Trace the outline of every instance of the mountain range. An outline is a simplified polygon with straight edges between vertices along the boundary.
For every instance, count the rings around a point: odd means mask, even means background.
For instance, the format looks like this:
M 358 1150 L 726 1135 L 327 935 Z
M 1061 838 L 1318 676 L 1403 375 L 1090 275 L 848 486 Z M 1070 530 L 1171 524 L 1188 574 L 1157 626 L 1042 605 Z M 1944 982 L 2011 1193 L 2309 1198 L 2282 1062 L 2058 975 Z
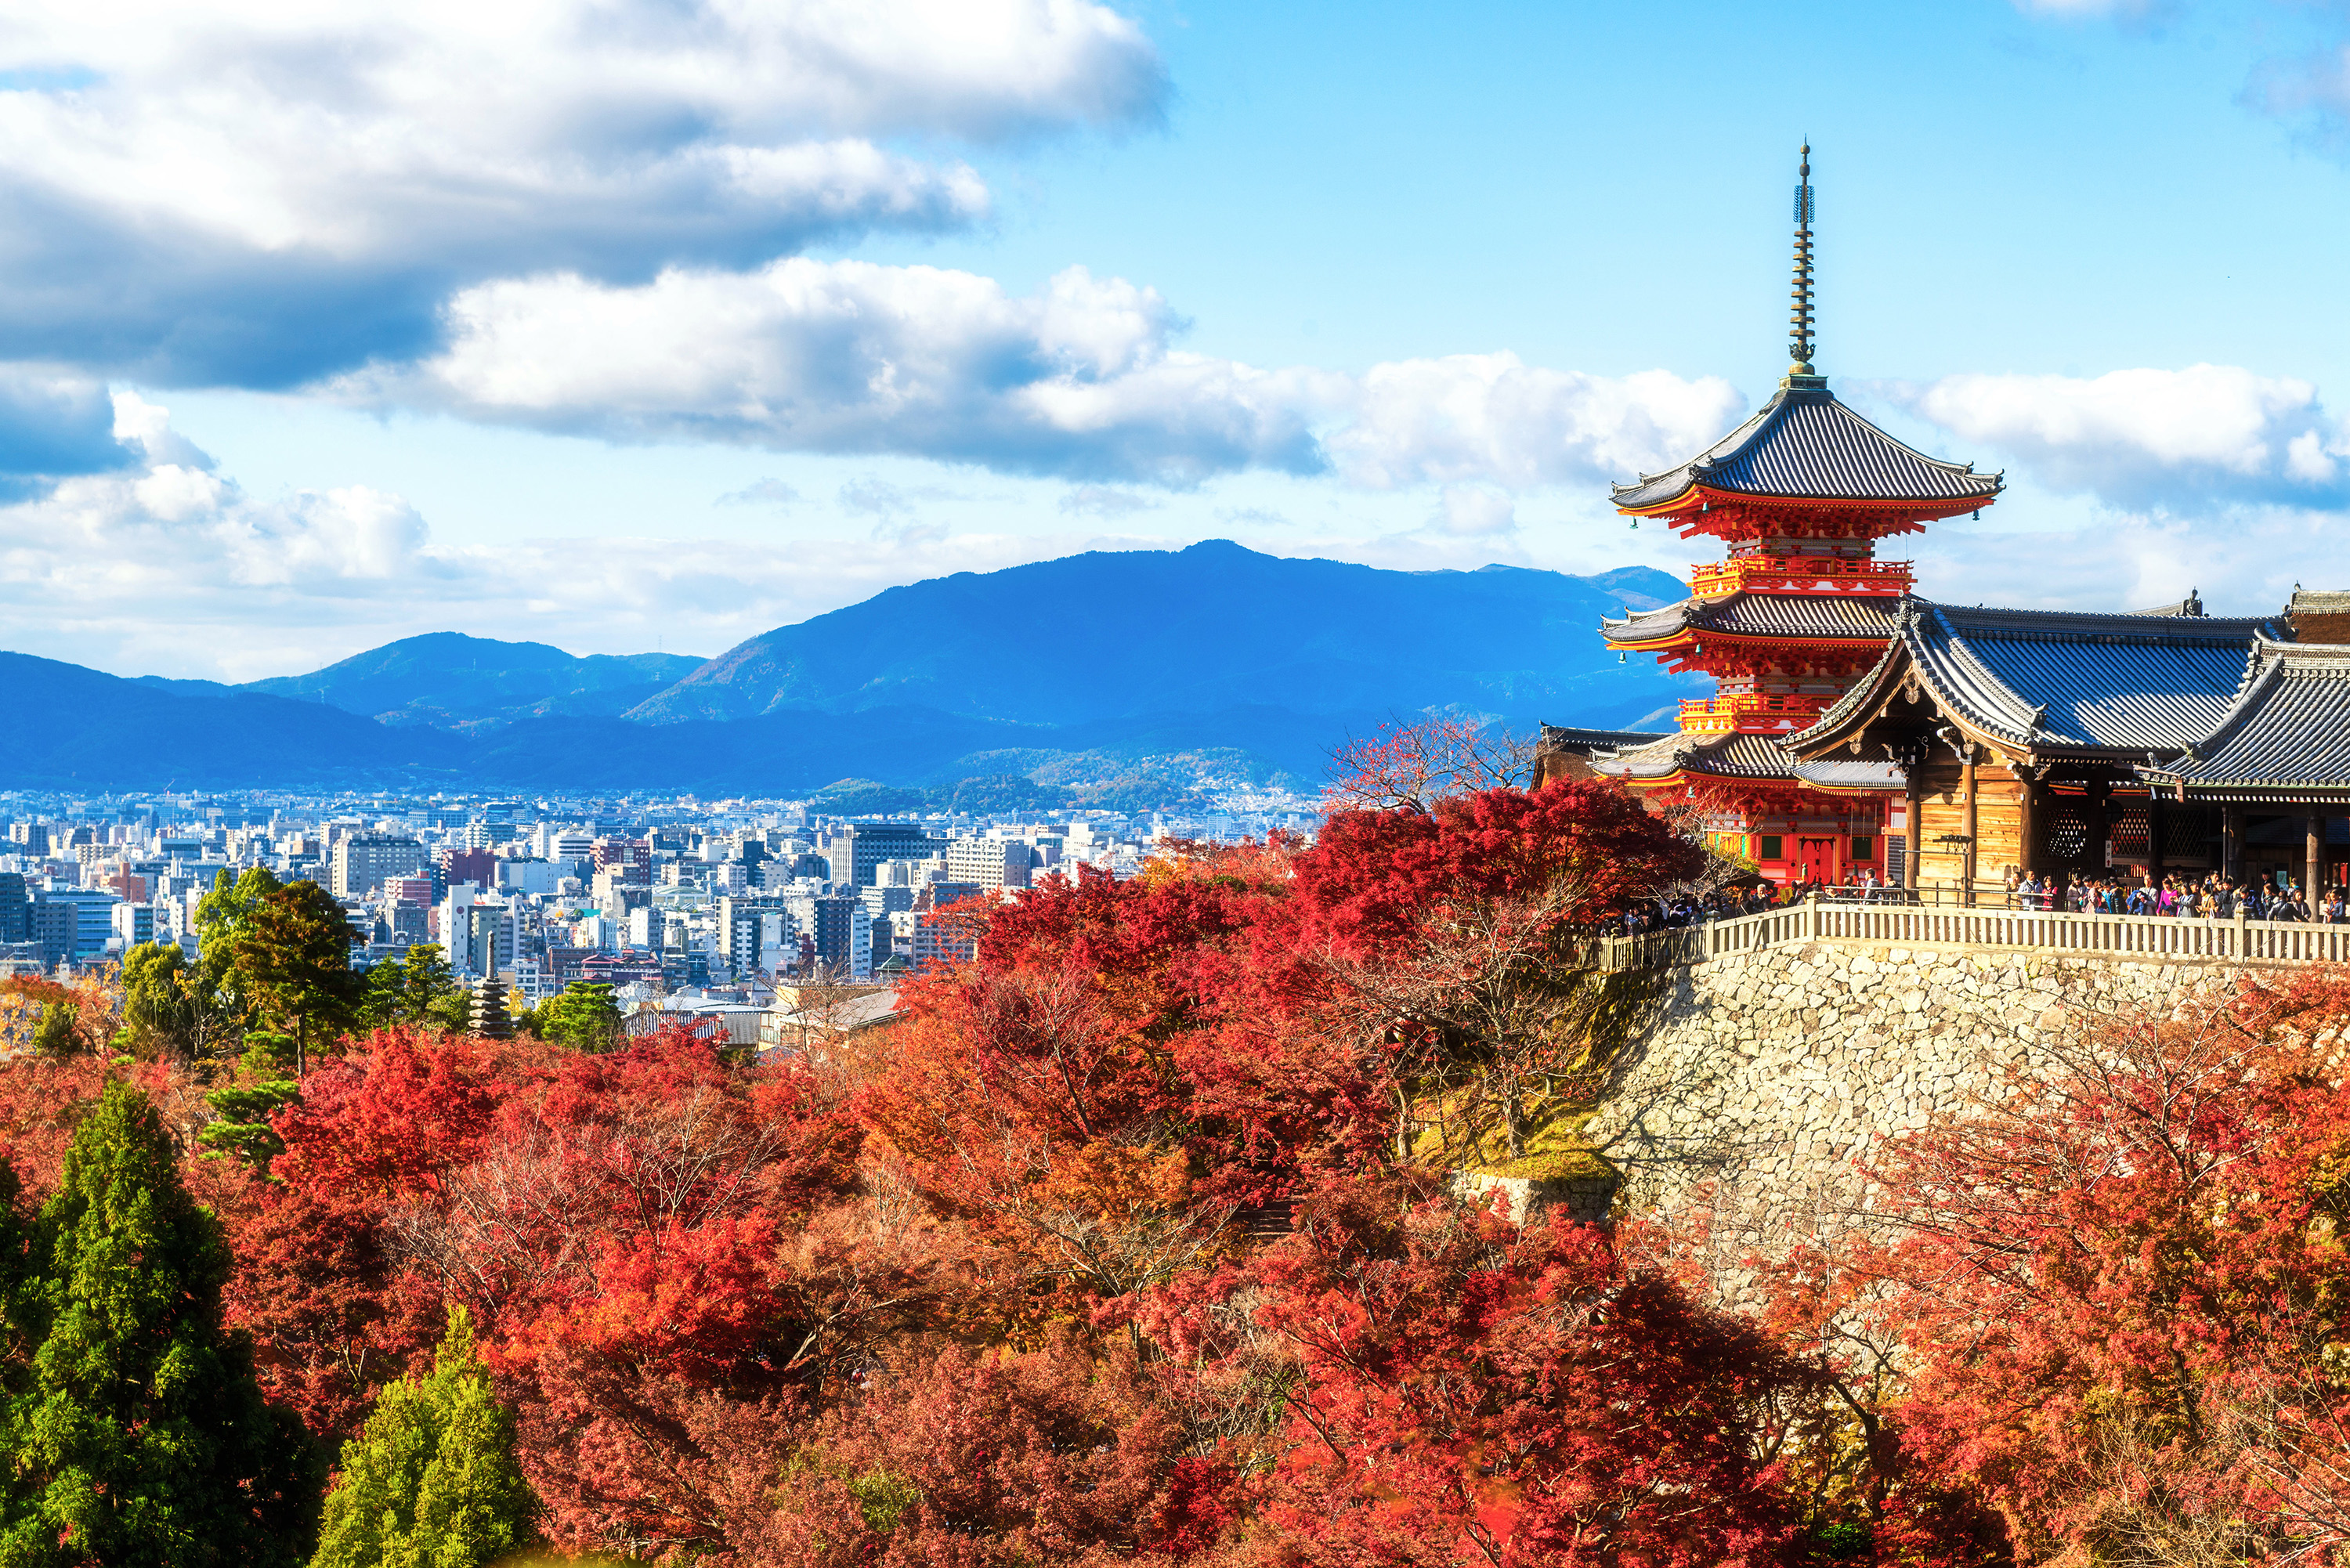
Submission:
M 1653 717 L 1689 691 L 1688 680 L 1607 658 L 1596 632 L 1598 618 L 1677 600 L 1687 589 L 1666 573 L 1634 567 L 1587 577 L 1498 566 L 1468 572 L 1400 572 L 1322 560 L 1278 558 L 1215 540 L 1178 551 L 1106 552 L 916 583 L 752 639 L 709 660 L 674 653 L 576 656 L 549 646 L 439 633 L 401 639 L 308 673 L 235 685 L 149 677 L 127 679 L 26 655 L 0 654 L 0 680 L 40 722 L 0 727 L 0 787 L 91 791 L 271 785 L 801 794 L 844 777 L 934 788 L 977 776 L 1026 778 L 1063 790 L 1169 773 L 1169 759 L 1209 760 L 1252 775 L 1317 782 L 1331 746 L 1395 718 L 1447 707 L 1488 714 L 1523 729 L 1542 721 L 1618 727 Z

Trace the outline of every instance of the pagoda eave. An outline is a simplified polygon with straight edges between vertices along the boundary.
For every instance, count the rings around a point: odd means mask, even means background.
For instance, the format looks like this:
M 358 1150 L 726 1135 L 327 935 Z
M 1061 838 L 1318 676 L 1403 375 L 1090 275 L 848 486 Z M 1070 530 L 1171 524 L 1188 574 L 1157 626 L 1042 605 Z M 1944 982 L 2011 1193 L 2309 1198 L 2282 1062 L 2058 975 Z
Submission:
M 1922 530 L 1927 523 L 1976 511 L 1995 502 L 1996 493 L 1970 497 L 1868 498 L 1758 494 L 1693 484 L 1669 498 L 1640 506 L 1618 506 L 1619 514 L 1662 520 L 1682 535 L 1707 534 L 1726 537 L 1748 536 L 1762 531 L 1762 525 L 1798 519 L 1817 528 L 1833 522 L 1838 531 L 1877 537 Z
M 1725 804 L 1744 804 L 1751 806 L 1773 803 L 1792 807 L 1801 790 L 1800 782 L 1792 775 L 1757 775 L 1747 774 L 1716 774 L 1697 770 L 1682 770 L 1669 774 L 1618 781 L 1631 790 L 1645 793 L 1683 790 Z
M 1676 653 L 1696 654 L 1703 648 L 1750 648 L 1812 653 L 1843 653 L 1875 661 L 1884 649 L 1883 637 L 1843 639 L 1804 639 L 1766 634 L 1749 635 L 1707 630 L 1649 641 L 1617 641 L 1602 631 L 1607 649 L 1622 652 L 1638 651 L 1661 657 Z

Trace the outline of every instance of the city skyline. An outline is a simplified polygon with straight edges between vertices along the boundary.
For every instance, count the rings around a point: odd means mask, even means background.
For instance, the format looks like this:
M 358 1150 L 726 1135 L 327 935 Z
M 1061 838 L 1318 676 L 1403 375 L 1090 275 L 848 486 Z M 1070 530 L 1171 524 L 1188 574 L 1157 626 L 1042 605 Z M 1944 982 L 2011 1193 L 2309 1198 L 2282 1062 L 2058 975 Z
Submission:
M 2344 21 L 2323 7 L 1981 3 L 1895 17 L 1830 5 L 1797 23 L 1721 5 L 1478 13 L 1001 3 L 861 21 L 812 9 L 602 33 L 557 7 L 506 26 L 352 8 L 302 33 L 227 5 L 36 21 L 0 52 L 19 242 L 0 262 L 0 452 L 15 503 L 0 510 L 1 646 L 120 672 L 248 679 L 303 671 L 398 637 L 443 628 L 595 651 L 704 654 L 901 582 L 1072 553 L 1232 537 L 1256 549 L 1402 566 L 1685 567 L 1700 554 L 1612 515 L 1604 483 L 1686 458 L 1760 402 L 1779 373 L 1794 149 L 1810 137 L 1820 198 L 1820 368 L 1855 404 L 1937 454 L 2008 471 L 2008 495 L 1981 523 L 1944 524 L 1918 546 L 1919 591 L 1936 598 L 2111 610 L 2200 590 L 2217 610 L 2272 612 L 2295 580 L 2324 585 L 2350 446 L 2335 413 L 2350 339 L 2324 306 L 2345 237 Z M 348 77 L 317 65 L 332 43 L 375 62 Z

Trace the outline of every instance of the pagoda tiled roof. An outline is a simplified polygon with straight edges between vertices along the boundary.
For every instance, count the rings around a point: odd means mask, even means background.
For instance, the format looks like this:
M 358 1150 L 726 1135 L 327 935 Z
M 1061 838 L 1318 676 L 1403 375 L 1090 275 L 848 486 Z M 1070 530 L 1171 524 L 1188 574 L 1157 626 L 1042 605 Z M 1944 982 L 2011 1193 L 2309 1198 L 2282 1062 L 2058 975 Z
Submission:
M 1783 388 L 1758 412 L 1708 450 L 1674 469 L 1613 488 L 1613 500 L 1621 510 L 1640 510 L 1669 501 L 1697 486 L 1760 497 L 1936 503 L 1988 501 L 1999 494 L 2002 479 L 1918 452 L 1858 415 L 1825 388 Z
M 2283 635 L 2274 618 L 2222 618 L 2177 613 L 2104 615 L 1950 606 L 1904 599 L 1885 657 L 1810 728 L 1786 739 L 1793 751 L 1833 743 L 1839 734 L 1883 702 L 1898 681 L 1913 679 L 1929 690 L 1936 703 L 1981 736 L 2037 751 L 2180 752 L 2212 733 L 2247 687 L 2257 644 Z
M 1624 645 L 1669 639 L 1686 631 L 1750 638 L 1881 642 L 1892 634 L 1895 601 L 1880 596 L 1781 595 L 1739 591 L 1713 599 L 1692 598 L 1618 619 L 1603 618 L 1602 629 L 1608 640 Z
M 2263 640 L 2254 645 L 2252 674 L 2219 724 L 2179 760 L 2162 768 L 2143 770 L 2151 777 L 2182 785 L 2189 793 L 2209 799 L 2259 799 L 2278 794 L 2350 794 L 2350 646 L 2336 644 L 2293 644 Z

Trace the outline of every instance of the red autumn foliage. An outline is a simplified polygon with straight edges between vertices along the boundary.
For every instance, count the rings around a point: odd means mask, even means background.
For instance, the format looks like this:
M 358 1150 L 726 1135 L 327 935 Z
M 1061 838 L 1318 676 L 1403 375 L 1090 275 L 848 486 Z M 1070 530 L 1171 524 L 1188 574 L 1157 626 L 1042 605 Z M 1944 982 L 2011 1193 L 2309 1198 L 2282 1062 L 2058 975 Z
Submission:
M 215 1179 L 238 1189 L 214 1196 L 240 1264 L 226 1291 L 230 1322 L 255 1335 L 258 1370 L 265 1394 L 295 1408 L 313 1433 L 337 1442 L 349 1437 L 361 1426 L 376 1389 L 429 1361 L 446 1324 L 435 1293 L 402 1286 L 391 1237 L 380 1206 L 352 1197 L 289 1188 L 268 1189 L 240 1167 L 214 1161 Z
M 14 1168 L 26 1202 L 37 1205 L 56 1189 L 65 1152 L 84 1116 L 114 1078 L 126 1079 L 148 1094 L 168 1123 L 179 1128 L 191 1125 L 204 1110 L 191 1085 L 174 1075 L 167 1063 L 149 1062 L 124 1064 L 93 1055 L 54 1058 L 23 1054 L 0 1063 L 0 1155 Z
M 2350 1094 L 2334 1077 L 2317 1037 L 2350 1020 L 2350 997 L 2337 979 L 2319 977 L 2158 1020 L 2126 1021 L 2101 1031 L 2055 1068 L 2029 1078 L 1996 1114 L 1929 1130 L 1897 1148 L 1885 1173 L 1906 1204 L 1911 1236 L 1881 1264 L 1898 1290 L 1889 1311 L 1918 1362 L 1898 1416 L 1905 1454 L 1925 1471 L 1995 1506 L 2022 1553 L 2033 1558 L 2327 1561 L 2350 1549 L 2350 1401 L 2338 1378 L 2350 1270 L 2337 1231 L 2350 1209 Z
M 1356 1182 L 1316 1202 L 1295 1240 L 1265 1254 L 1253 1273 L 1268 1298 L 1253 1315 L 1295 1347 L 1305 1382 L 1291 1397 L 1291 1447 L 1272 1489 L 1265 1517 L 1315 1563 L 1485 1561 L 1500 1568 L 1535 1563 L 1760 1564 L 1782 1561 L 1797 1524 L 1782 1486 L 1776 1453 L 1816 1393 L 1808 1377 L 1752 1326 L 1700 1309 L 1660 1273 L 1627 1267 L 1595 1227 L 1518 1227 L 1438 1200 L 1403 1207 L 1397 1190 Z
M 443 1171 L 466 1161 L 481 1147 L 518 1058 L 495 1043 L 463 1037 L 443 1037 L 410 1025 L 380 1030 L 352 1043 L 346 1056 L 329 1060 L 304 1077 L 302 1097 L 279 1114 L 274 1124 L 288 1147 L 274 1163 L 275 1173 L 296 1189 L 390 1200 L 434 1191 Z
M 1204 1568 L 1889 1563 L 1937 1568 L 2161 1559 L 2276 1564 L 2350 1559 L 2349 1314 L 2350 1096 L 2338 1085 L 2350 985 L 2324 977 L 2242 995 L 2209 1014 L 2108 1024 L 1987 1115 L 1933 1127 L 1884 1151 L 1878 1209 L 1908 1230 L 1816 1236 L 1749 1269 L 1764 1304 L 1751 1321 L 1703 1303 L 1707 1279 L 1675 1280 L 1638 1235 L 1463 1210 L 1444 1179 L 1457 1145 L 1421 1136 L 1437 1117 L 1514 1094 L 1579 1051 L 1586 926 L 1622 899 L 1685 874 L 1692 851 L 1613 786 L 1556 784 L 1335 816 L 1317 844 L 1188 849 L 1131 882 L 1057 879 L 986 908 L 975 960 L 903 988 L 911 1016 L 778 1068 L 727 1066 L 704 1036 L 672 1028 L 606 1054 L 396 1028 L 324 1057 L 274 1123 L 287 1146 L 267 1175 L 198 1152 L 204 1064 L 142 1064 L 237 1254 L 229 1309 L 255 1337 L 265 1386 L 325 1438 L 349 1433 L 382 1385 L 427 1357 L 452 1303 L 469 1307 L 557 1547 L 727 1568 L 1201 1563 Z M 109 1067 L 89 1060 L 0 1063 L 0 1139 L 36 1196 Z
M 1297 887 L 1309 937 L 1318 935 L 1349 957 L 1374 955 L 1385 945 L 1405 941 L 1433 909 L 1466 902 L 1543 898 L 1559 921 L 1587 924 L 1694 870 L 1701 856 L 1618 785 L 1589 781 L 1553 783 L 1537 791 L 1495 790 L 1440 800 L 1428 811 L 1339 813 L 1329 819 L 1315 847 L 1296 858 Z

